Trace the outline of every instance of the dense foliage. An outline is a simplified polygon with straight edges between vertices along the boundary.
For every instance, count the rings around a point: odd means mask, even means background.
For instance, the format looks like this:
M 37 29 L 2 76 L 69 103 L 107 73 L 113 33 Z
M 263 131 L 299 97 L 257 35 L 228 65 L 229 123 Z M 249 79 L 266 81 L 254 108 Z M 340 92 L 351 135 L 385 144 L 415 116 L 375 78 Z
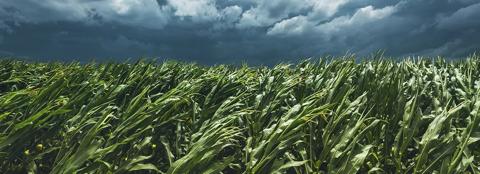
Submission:
M 480 58 L 474 55 L 465 60 L 450 62 L 440 59 L 407 59 L 399 62 L 382 59 L 355 62 L 353 58 L 338 58 L 330 60 L 307 61 L 294 65 L 281 64 L 274 67 L 220 66 L 207 67 L 191 64 L 172 62 L 158 63 L 147 61 L 140 61 L 132 64 L 124 63 L 95 64 L 33 63 L 11 60 L 0 61 L 0 173 L 180 173 L 367 173 L 479 173 L 480 157 L 480 93 Z

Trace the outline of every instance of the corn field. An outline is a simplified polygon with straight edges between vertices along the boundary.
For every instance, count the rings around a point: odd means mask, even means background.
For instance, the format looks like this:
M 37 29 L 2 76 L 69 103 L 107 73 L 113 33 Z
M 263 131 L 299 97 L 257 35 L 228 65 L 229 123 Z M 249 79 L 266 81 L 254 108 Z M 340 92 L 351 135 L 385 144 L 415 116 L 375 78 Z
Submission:
M 230 66 L 226 65 L 206 66 L 170 61 L 159 63 L 149 60 L 143 60 L 132 63 L 36 63 L 13 60 L 0 60 L 0 173 L 161 173 L 176 174 L 199 173 L 243 173 L 247 174 L 296 173 L 308 174 L 323 173 L 480 173 L 480 56 L 473 55 L 463 60 L 451 61 L 440 59 L 406 59 L 399 61 L 381 58 L 361 61 L 348 57 L 304 61 L 294 65 L 282 64 L 272 67 Z

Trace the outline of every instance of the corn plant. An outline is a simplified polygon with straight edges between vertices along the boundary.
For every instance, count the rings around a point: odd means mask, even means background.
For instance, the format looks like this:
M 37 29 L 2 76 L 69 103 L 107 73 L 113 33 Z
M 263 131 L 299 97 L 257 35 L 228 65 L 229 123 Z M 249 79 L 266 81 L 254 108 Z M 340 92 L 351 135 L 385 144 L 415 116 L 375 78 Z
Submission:
M 358 60 L 352 54 L 342 57 L 328 57 L 316 60 L 311 59 L 294 64 L 281 64 L 271 67 L 256 67 L 227 65 L 207 66 L 170 61 L 162 62 L 148 60 L 120 63 L 40 63 L 6 59 L 0 60 L 0 173 L 237 173 L 300 173 L 304 174 L 341 173 L 480 173 L 480 56 L 474 55 L 462 60 L 451 61 L 440 58 L 406 58 L 398 62 L 376 54 L 370 59 Z

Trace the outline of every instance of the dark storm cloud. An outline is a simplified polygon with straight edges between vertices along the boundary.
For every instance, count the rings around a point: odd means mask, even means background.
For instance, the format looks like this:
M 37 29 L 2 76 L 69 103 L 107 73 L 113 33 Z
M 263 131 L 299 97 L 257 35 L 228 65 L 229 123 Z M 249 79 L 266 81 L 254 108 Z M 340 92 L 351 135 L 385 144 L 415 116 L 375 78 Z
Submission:
M 314 57 L 328 54 L 341 55 L 350 52 L 366 55 L 380 49 L 385 49 L 387 55 L 394 56 L 425 55 L 430 56 L 441 55 L 454 58 L 465 56 L 479 50 L 480 29 L 480 3 L 473 0 L 432 0 L 418 1 L 322 0 L 247 0 L 243 1 L 231 0 L 86 0 L 47 0 L 43 1 L 29 0 L 0 0 L 0 56 L 13 56 L 44 60 L 58 59 L 65 60 L 102 60 L 106 59 L 123 60 L 127 58 L 149 57 L 172 58 L 208 64 L 247 62 L 253 64 L 272 64 L 284 61 L 294 61 L 300 58 Z

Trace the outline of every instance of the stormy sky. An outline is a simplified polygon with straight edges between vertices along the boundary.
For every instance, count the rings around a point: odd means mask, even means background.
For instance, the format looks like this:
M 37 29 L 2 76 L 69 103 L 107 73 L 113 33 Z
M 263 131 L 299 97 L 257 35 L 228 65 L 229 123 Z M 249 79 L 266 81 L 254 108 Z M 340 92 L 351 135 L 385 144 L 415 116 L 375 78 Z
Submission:
M 480 1 L 476 0 L 295 0 L 0 0 L 0 57 L 19 57 L 37 60 L 122 60 L 141 57 L 178 59 L 206 64 L 233 63 L 270 64 L 326 55 L 342 56 L 349 51 L 363 57 L 382 48 L 387 56 L 403 57 L 412 55 L 425 56 L 443 56 L 451 58 L 461 58 L 480 50 Z

